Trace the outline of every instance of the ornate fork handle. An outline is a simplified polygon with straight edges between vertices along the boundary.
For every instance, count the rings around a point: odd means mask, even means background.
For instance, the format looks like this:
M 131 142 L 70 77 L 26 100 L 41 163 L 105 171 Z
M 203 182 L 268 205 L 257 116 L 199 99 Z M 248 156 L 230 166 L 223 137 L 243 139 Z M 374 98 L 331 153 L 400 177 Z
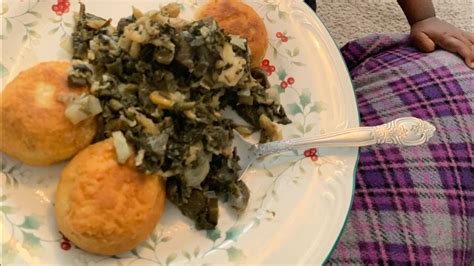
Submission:
M 336 132 L 313 137 L 306 137 L 254 145 L 257 156 L 261 156 L 274 153 L 298 149 L 306 149 L 314 147 L 357 147 L 378 144 L 394 144 L 406 146 L 412 146 L 424 144 L 432 137 L 436 129 L 431 123 L 412 117 L 404 117 L 379 126 L 371 127 L 363 127 L 353 128 Z

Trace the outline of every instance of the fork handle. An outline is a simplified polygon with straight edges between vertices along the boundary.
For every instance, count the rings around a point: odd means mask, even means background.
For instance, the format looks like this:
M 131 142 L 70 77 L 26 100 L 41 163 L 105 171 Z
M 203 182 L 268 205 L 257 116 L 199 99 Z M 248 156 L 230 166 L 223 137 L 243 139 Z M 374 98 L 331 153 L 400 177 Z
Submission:
M 274 153 L 282 152 L 290 150 L 298 150 L 316 147 L 355 147 L 366 146 L 376 144 L 395 144 L 405 146 L 412 146 L 424 144 L 431 138 L 436 130 L 434 126 L 430 123 L 414 117 L 404 117 L 392 121 L 388 123 L 372 127 L 358 127 L 312 137 L 305 137 L 267 143 L 255 145 L 255 151 L 258 157 Z

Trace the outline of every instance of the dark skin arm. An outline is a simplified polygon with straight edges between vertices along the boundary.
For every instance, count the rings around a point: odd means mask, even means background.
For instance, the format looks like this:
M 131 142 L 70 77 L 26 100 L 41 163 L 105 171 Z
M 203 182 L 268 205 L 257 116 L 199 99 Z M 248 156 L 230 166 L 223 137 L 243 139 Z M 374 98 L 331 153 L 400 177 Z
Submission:
M 459 54 L 465 61 L 469 67 L 474 68 L 474 34 L 461 30 L 450 24 L 440 19 L 436 18 L 434 8 L 431 0 L 398 0 L 398 2 L 404 12 L 411 27 L 411 37 L 414 41 L 416 45 L 421 51 L 428 52 L 432 52 L 438 46 L 448 51 Z

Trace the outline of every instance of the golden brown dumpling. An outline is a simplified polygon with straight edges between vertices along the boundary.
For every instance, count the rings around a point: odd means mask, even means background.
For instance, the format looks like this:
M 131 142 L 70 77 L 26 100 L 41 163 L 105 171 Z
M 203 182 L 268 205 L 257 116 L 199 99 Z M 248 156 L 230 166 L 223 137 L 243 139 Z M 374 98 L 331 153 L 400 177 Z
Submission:
M 69 88 L 67 79 L 68 71 L 71 66 L 68 62 L 55 61 L 41 63 L 20 73 L 14 80 L 9 83 L 1 93 L 0 110 L 0 131 L 1 137 L 0 150 L 17 159 L 31 165 L 47 165 L 59 162 L 71 157 L 91 143 L 96 133 L 97 124 L 93 117 L 74 125 L 65 117 L 66 103 L 60 99 L 74 95 L 80 95 L 88 92 L 88 88 Z
M 164 183 L 158 175 L 146 175 L 138 171 L 131 157 L 123 166 L 117 162 L 113 140 L 109 139 L 90 146 L 78 153 L 64 169 L 56 193 L 55 207 L 56 221 L 61 232 L 78 247 L 89 252 L 102 255 L 113 255 L 128 251 L 146 239 L 156 226 L 163 212 L 165 203 L 165 190 Z

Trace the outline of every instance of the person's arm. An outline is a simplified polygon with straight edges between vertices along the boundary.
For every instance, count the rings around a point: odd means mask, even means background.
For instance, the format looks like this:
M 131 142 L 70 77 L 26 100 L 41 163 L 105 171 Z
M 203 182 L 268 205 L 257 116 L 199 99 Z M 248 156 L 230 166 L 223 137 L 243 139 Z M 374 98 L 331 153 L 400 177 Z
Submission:
M 450 24 L 440 19 L 436 18 L 434 8 L 431 0 L 397 0 L 406 16 L 411 26 L 411 37 L 419 49 L 425 52 L 430 52 L 434 51 L 437 45 L 442 48 L 451 52 L 459 54 L 463 58 L 469 67 L 474 68 L 474 34 L 461 30 Z
M 433 4 L 431 0 L 397 0 L 400 6 L 405 14 L 410 25 L 412 25 L 418 22 L 435 16 L 435 10 Z

